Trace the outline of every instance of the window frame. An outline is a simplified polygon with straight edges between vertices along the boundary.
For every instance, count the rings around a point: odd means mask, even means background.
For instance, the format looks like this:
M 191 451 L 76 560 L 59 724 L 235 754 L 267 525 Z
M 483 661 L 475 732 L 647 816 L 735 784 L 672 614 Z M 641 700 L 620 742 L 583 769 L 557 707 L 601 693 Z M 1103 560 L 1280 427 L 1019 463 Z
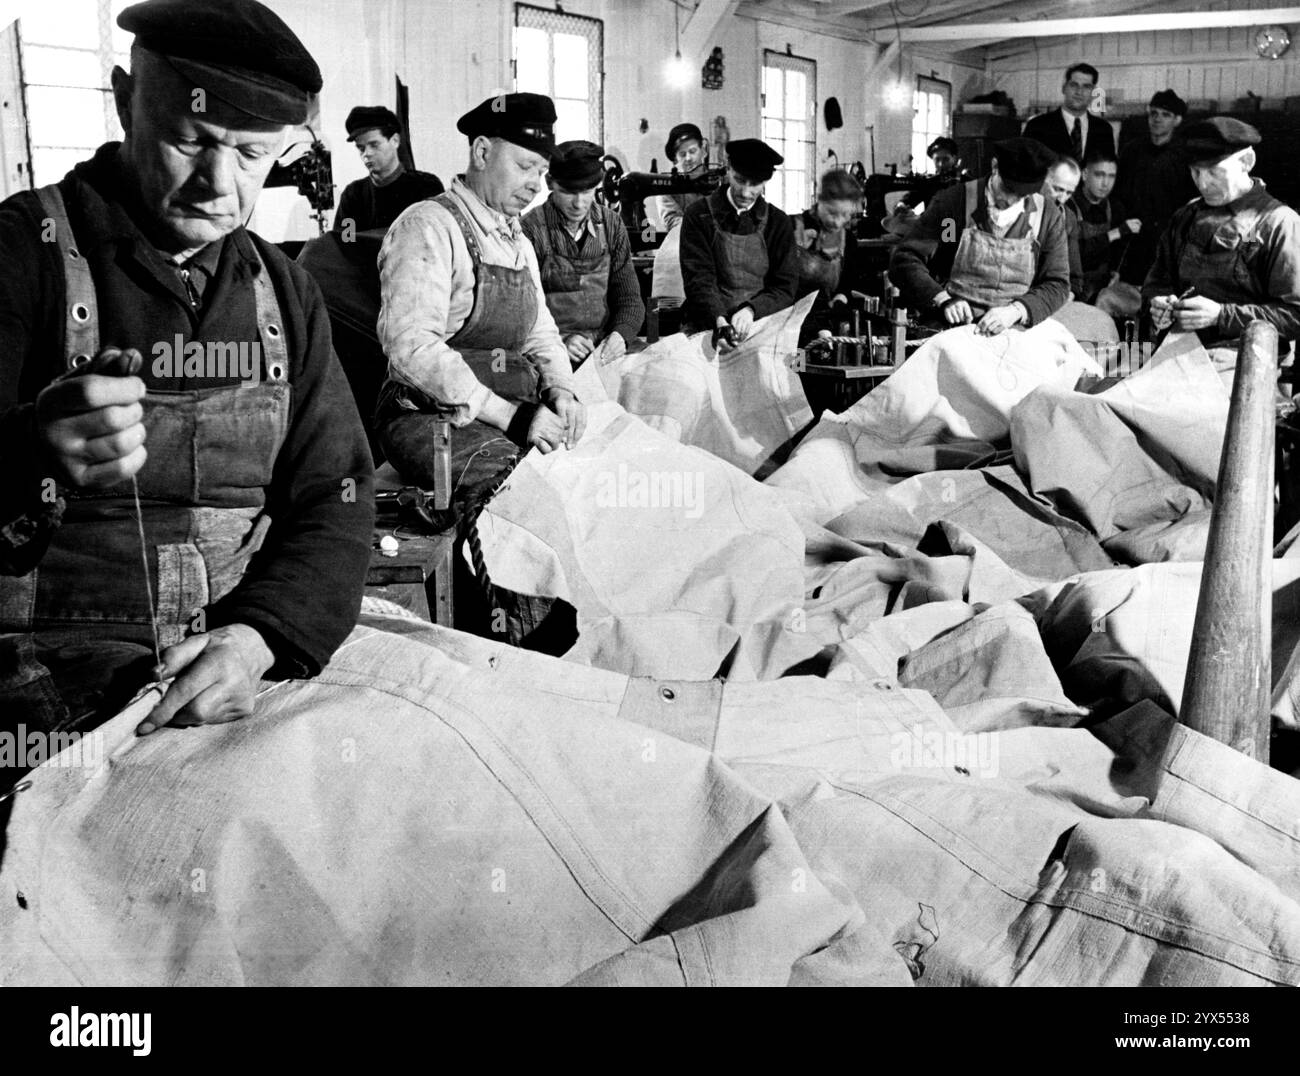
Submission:
M 579 99 L 555 97 L 554 89 L 555 75 L 554 38 L 557 33 L 574 32 L 587 37 L 589 43 L 587 88 L 588 130 L 582 137 L 603 146 L 605 135 L 604 89 L 605 85 L 605 28 L 603 19 L 515 2 L 511 46 L 511 75 L 515 91 L 521 90 L 518 81 L 519 61 L 519 28 L 536 29 L 548 35 L 548 89 L 531 92 L 544 92 L 558 102 Z
M 951 137 L 953 120 L 952 105 L 952 82 L 928 75 L 917 75 L 914 92 L 911 137 L 912 172 L 930 172 L 929 161 L 924 149 L 937 137 Z M 921 117 L 921 111 L 918 107 L 920 95 L 941 93 L 944 99 L 944 121 L 941 129 L 930 130 L 927 122 L 918 130 L 918 121 Z
M 780 178 L 777 197 L 768 197 L 770 203 L 792 215 L 801 213 L 814 203 L 817 180 L 817 63 L 815 59 L 764 48 L 761 56 L 759 93 L 760 97 L 760 123 L 764 140 L 787 159 L 776 171 Z M 804 147 L 804 159 L 801 168 L 791 168 L 784 125 L 793 121 L 794 117 L 785 114 L 786 97 L 785 86 L 786 72 L 798 71 L 806 76 L 805 114 L 802 118 L 808 136 L 800 142 Z M 766 97 L 767 73 L 769 69 L 782 71 L 781 115 L 769 115 Z M 802 190 L 795 196 L 788 190 L 787 175 L 793 171 L 803 171 L 806 175 Z M 769 121 L 782 124 L 782 137 L 776 145 L 768 134 Z

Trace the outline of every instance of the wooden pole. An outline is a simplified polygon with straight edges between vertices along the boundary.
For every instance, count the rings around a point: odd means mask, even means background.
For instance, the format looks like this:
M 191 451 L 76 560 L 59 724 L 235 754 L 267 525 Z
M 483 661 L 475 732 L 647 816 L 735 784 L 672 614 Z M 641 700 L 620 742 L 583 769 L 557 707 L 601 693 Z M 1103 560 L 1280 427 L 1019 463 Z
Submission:
M 1272 325 L 1256 320 L 1247 327 L 1240 346 L 1202 578 L 1180 718 L 1184 724 L 1263 762 L 1267 762 L 1270 730 L 1272 551 L 1274 406 L 1278 333 Z

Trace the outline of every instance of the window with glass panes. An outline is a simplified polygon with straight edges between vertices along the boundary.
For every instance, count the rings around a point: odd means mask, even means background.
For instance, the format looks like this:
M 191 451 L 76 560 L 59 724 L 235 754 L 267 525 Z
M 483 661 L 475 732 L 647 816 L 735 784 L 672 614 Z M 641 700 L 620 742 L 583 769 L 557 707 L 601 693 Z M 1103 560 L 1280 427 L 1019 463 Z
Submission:
M 816 64 L 813 60 L 765 50 L 762 77 L 762 117 L 764 141 L 785 158 L 767 185 L 765 195 L 769 202 L 788 213 L 800 212 L 812 204 L 815 184 L 816 90 Z
M 37 186 L 60 181 L 75 163 L 89 158 L 102 142 L 123 138 L 109 84 L 114 64 L 129 69 L 129 52 L 132 35 L 116 27 L 116 15 L 133 0 L 62 0 L 58 3 L 26 6 L 18 22 L 25 110 L 31 151 L 32 179 Z
M 557 116 L 555 132 L 557 142 L 580 139 L 603 144 L 603 23 L 598 20 L 517 3 L 515 10 L 514 64 L 515 91 L 545 94 L 554 99 Z
M 918 76 L 914 99 L 914 112 L 911 151 L 912 158 L 911 167 L 914 172 L 928 172 L 932 170 L 926 151 L 930 143 L 937 137 L 949 135 L 951 119 L 951 83 L 924 76 Z

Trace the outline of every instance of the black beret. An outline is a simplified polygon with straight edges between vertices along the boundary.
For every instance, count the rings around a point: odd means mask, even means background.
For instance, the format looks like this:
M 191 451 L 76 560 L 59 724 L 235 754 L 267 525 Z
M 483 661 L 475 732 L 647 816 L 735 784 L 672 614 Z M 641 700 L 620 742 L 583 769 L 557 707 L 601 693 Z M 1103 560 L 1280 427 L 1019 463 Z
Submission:
M 1188 108 L 1187 103 L 1170 88 L 1154 93 L 1149 102 L 1149 107 L 1163 109 L 1181 117 L 1186 115 Z
M 675 160 L 677 150 L 680 142 L 685 140 L 692 139 L 704 143 L 704 137 L 699 127 L 691 123 L 679 123 L 670 130 L 665 146 L 665 153 L 670 163 Z
M 395 128 L 399 130 L 401 126 L 395 113 L 383 106 L 357 106 L 350 111 L 345 121 L 345 129 L 349 132 L 347 141 L 353 142 L 358 134 L 372 129 Z
M 1015 137 L 995 143 L 991 155 L 996 160 L 999 177 L 1019 193 L 1036 191 L 1043 183 L 1049 169 L 1058 159 L 1054 152 L 1036 139 L 1024 137 Z
M 277 123 L 298 124 L 306 120 L 311 95 L 320 92 L 323 78 L 314 59 L 293 31 L 271 10 L 255 0 L 147 0 L 124 9 L 117 17 L 119 27 L 136 35 L 136 45 L 163 57 L 183 77 L 227 104 L 257 118 Z
M 784 158 L 759 139 L 742 139 L 728 142 L 726 149 L 730 166 L 738 173 L 748 179 L 758 182 L 765 182 L 770 179 L 776 167 L 782 163 Z
M 556 150 L 553 129 L 556 118 L 554 103 L 550 97 L 533 93 L 510 93 L 490 97 L 460 117 L 457 123 L 457 130 L 471 139 L 481 136 L 499 137 L 550 158 Z
M 1190 125 L 1184 129 L 1184 142 L 1189 162 L 1204 163 L 1216 162 L 1245 148 L 1256 145 L 1262 140 L 1257 128 L 1239 120 L 1225 116 L 1216 116 Z
M 571 191 L 586 191 L 599 185 L 604 176 L 603 147 L 587 141 L 565 141 L 557 146 L 551 160 L 548 174 L 557 185 Z

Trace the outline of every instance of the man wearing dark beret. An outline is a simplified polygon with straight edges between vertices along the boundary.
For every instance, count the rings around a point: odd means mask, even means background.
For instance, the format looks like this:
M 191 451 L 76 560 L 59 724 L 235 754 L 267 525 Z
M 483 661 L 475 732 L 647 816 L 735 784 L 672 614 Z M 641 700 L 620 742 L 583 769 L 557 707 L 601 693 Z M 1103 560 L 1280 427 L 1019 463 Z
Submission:
M 793 305 L 798 279 L 798 263 L 792 223 L 787 215 L 763 199 L 764 185 L 784 159 L 759 139 L 745 139 L 728 142 L 728 185 L 689 207 L 682 223 L 680 258 L 686 300 L 684 305 L 685 323 L 696 331 L 713 330 L 715 345 L 727 350 L 747 338 L 756 320 Z
M 1032 326 L 1055 314 L 1069 297 L 1069 258 L 1065 218 L 1053 199 L 1045 199 L 1041 192 L 1056 155 L 1035 139 L 1012 138 L 993 145 L 991 176 L 946 188 L 931 201 L 911 233 L 896 246 L 890 260 L 890 278 L 899 288 L 904 303 L 946 326 L 977 322 L 981 333 L 998 334 L 1017 324 Z
M 604 178 L 603 148 L 586 140 L 561 143 L 552 158 L 547 179 L 550 194 L 546 202 L 523 216 L 523 229 L 536 253 L 546 301 L 575 368 L 600 346 L 602 360 L 614 360 L 626 353 L 627 342 L 636 338 L 644 318 L 644 307 L 626 230 L 618 215 L 595 201 L 595 191 Z
M 669 170 L 675 169 L 681 175 L 690 177 L 700 175 L 709 169 L 709 144 L 698 126 L 692 123 L 679 123 L 671 129 L 665 144 L 665 156 L 670 166 Z M 658 196 L 657 204 L 665 231 L 669 231 L 680 223 L 683 215 L 688 207 L 706 196 L 697 192 L 683 192 L 678 194 Z
M 469 164 L 444 195 L 410 206 L 389 229 L 379 255 L 382 304 L 377 330 L 388 361 L 388 380 L 381 392 L 375 421 L 387 456 L 405 479 L 431 489 L 435 478 L 433 448 L 441 420 L 451 421 L 452 468 L 458 505 L 490 486 L 523 450 L 533 446 L 544 452 L 577 444 L 585 428 L 585 411 L 573 392 L 571 361 L 543 295 L 536 254 L 521 228 L 520 216 L 541 191 L 554 146 L 555 109 L 551 98 L 527 92 L 491 97 L 461 117 L 456 127 L 469 141 Z
M 1270 195 L 1261 180 L 1251 177 L 1261 136 L 1253 126 L 1229 117 L 1215 117 L 1186 127 L 1184 138 L 1192 179 L 1201 195 L 1176 212 L 1160 240 L 1154 263 L 1141 289 L 1156 326 L 1196 332 L 1220 368 L 1235 366 L 1235 348 L 1248 323 L 1259 318 L 1274 324 L 1283 342 L 1300 338 L 1300 214 Z
M 1115 193 L 1132 217 L 1140 222 L 1140 228 L 1130 239 L 1121 270 L 1121 280 L 1140 288 L 1154 260 L 1158 241 L 1175 212 L 1197 195 L 1179 133 L 1188 105 L 1170 88 L 1153 94 L 1147 109 L 1148 134 L 1124 144 L 1119 157 Z
M 251 713 L 260 679 L 315 676 L 355 624 L 369 558 L 373 522 L 372 463 L 356 408 L 332 349 L 328 320 L 316 285 L 273 246 L 243 228 L 270 170 L 321 84 L 320 70 L 296 36 L 273 12 L 253 0 L 151 0 L 124 9 L 117 22 L 134 35 L 129 72 L 115 67 L 110 81 L 125 141 L 104 146 L 56 185 L 15 195 L 0 205 L 0 247 L 5 253 L 0 314 L 0 713 L 36 728 L 85 728 L 105 718 L 150 677 L 161 648 L 160 678 L 176 677 L 141 728 L 229 721 Z
M 352 182 L 343 189 L 333 224 L 334 231 L 340 233 L 350 225 L 352 233 L 377 229 L 386 230 L 401 212 L 411 204 L 444 193 L 444 186 L 436 175 L 406 168 L 398 155 L 402 137 L 397 116 L 384 106 L 357 106 L 351 110 L 345 122 L 349 142 L 354 143 L 369 176 Z

